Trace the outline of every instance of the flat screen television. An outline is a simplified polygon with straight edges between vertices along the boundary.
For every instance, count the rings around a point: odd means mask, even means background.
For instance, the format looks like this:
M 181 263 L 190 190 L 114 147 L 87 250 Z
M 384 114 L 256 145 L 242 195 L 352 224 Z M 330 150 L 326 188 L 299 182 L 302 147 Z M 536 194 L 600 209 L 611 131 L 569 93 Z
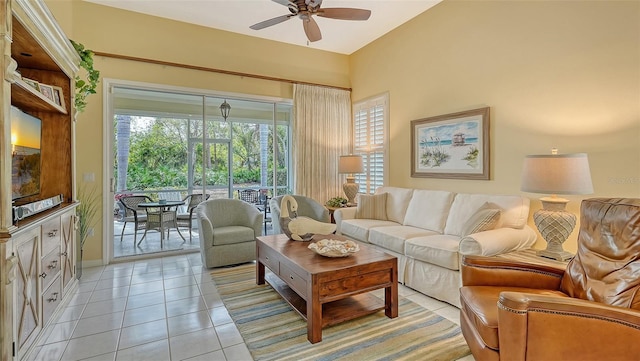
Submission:
M 24 112 L 12 105 L 11 110 L 11 135 L 12 157 L 12 199 L 17 205 L 21 199 L 28 202 L 27 198 L 40 194 L 41 158 L 41 143 L 42 123 L 40 119 Z

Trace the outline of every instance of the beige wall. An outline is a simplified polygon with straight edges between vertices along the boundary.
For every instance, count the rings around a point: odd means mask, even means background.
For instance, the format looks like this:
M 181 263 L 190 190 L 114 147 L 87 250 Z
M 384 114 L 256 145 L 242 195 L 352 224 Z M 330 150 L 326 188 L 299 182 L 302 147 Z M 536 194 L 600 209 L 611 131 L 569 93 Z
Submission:
M 587 196 L 568 196 L 570 210 L 578 214 L 581 198 L 596 196 L 640 197 L 640 1 L 456 1 L 447 0 L 350 56 L 353 101 L 357 101 L 386 91 L 390 93 L 390 185 L 398 186 L 472 192 L 523 194 L 532 198 L 532 211 L 540 208 L 539 195 L 519 192 L 520 176 L 523 158 L 526 154 L 548 154 L 552 147 L 557 147 L 561 153 L 587 152 L 589 157 L 595 194 Z M 491 106 L 491 181 L 423 179 L 410 177 L 410 120 L 478 108 Z M 576 230 L 567 243 L 566 249 L 575 250 Z M 544 241 L 539 239 L 537 247 L 545 247 Z
M 617 196 L 640 197 L 640 3 L 635 1 L 445 1 L 350 56 L 341 55 L 288 45 L 122 11 L 79 1 L 52 1 L 47 3 L 69 37 L 97 51 L 264 75 L 353 88 L 352 99 L 358 100 L 388 91 L 390 95 L 390 185 L 470 192 L 519 194 L 520 172 L 524 155 L 546 153 L 554 146 L 562 153 L 585 152 L 589 155 L 595 192 L 592 196 Z M 471 109 L 491 106 L 491 181 L 477 181 L 410 178 L 410 120 Z M 291 98 L 291 85 L 98 57 L 95 64 L 105 77 L 215 90 Z M 83 173 L 96 173 L 97 186 L 102 187 L 102 90 L 89 99 L 89 106 L 78 120 L 77 165 L 80 185 Z M 97 260 L 102 257 L 101 236 L 88 239 L 84 260 Z M 580 200 L 588 196 L 569 196 L 569 209 L 577 214 Z M 537 194 L 525 194 L 532 198 L 533 210 L 540 208 Z M 575 231 L 566 249 L 575 250 Z
M 279 43 L 115 9 L 77 0 L 67 1 L 52 1 L 46 3 L 67 35 L 72 39 L 95 51 L 226 70 L 343 87 L 349 87 L 348 57 L 344 55 Z M 290 83 L 269 81 L 116 59 L 98 56 L 95 60 L 95 68 L 101 71 L 101 78 L 119 79 L 225 92 L 231 92 L 285 98 L 292 98 L 292 87 Z M 103 93 L 101 83 L 97 94 L 89 97 L 86 111 L 78 116 L 77 129 L 77 170 L 78 186 L 102 188 L 103 136 Z M 102 260 L 102 224 L 95 228 L 95 236 L 88 239 L 84 249 L 84 260 L 88 262 Z M 96 183 L 87 183 L 82 180 L 85 173 L 95 173 Z

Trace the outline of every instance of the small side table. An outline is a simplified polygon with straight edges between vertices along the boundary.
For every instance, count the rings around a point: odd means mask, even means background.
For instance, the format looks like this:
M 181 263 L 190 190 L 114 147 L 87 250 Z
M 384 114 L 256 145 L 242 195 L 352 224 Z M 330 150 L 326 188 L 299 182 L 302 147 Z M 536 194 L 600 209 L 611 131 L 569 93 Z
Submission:
M 342 208 L 340 207 L 332 207 L 324 205 L 329 210 L 330 218 L 331 223 L 336 223 L 335 221 L 334 214 L 335 210 Z
M 554 267 L 560 269 L 565 270 L 570 260 L 564 261 L 559 261 L 552 259 L 539 256 L 536 255 L 536 249 L 528 249 L 496 255 L 495 257 L 507 259 L 517 261 L 548 266 Z

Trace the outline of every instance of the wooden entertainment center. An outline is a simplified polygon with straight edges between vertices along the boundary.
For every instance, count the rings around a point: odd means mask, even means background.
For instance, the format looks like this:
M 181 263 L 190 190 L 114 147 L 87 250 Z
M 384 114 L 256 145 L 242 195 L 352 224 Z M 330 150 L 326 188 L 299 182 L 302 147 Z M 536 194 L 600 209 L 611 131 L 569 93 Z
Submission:
M 76 220 L 75 209 L 77 205 L 75 186 L 75 124 L 73 103 L 74 81 L 80 59 L 77 53 L 42 0 L 0 0 L 0 45 L 4 52 L 0 61 L 2 68 L 0 127 L 0 241 L 0 360 L 23 360 L 30 356 L 44 328 L 77 285 L 75 270 L 76 260 Z M 12 198 L 12 164 L 11 105 L 41 120 L 41 143 L 40 192 L 26 202 L 61 196 L 62 204 L 20 220 L 14 220 Z M 56 89 L 63 100 L 58 102 L 34 87 L 32 80 L 45 84 L 44 89 Z

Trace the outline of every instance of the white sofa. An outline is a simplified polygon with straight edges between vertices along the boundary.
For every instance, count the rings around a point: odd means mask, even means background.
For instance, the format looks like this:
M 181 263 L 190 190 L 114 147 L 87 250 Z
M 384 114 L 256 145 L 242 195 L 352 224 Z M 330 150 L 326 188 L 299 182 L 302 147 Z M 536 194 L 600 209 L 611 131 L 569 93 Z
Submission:
M 459 292 L 461 281 L 459 266 L 462 255 L 483 255 L 490 256 L 529 248 L 535 243 L 536 233 L 527 224 L 530 202 L 528 198 L 508 195 L 467 194 L 444 191 L 413 189 L 392 187 L 381 187 L 376 190 L 376 194 L 387 193 L 385 205 L 387 220 L 356 218 L 356 207 L 342 208 L 334 212 L 338 233 L 394 255 L 398 258 L 398 277 L 400 282 L 413 289 L 432 297 L 460 307 Z M 499 210 L 499 220 L 493 229 L 467 235 L 463 234 L 468 226 L 468 221 L 482 208 L 489 207 Z

